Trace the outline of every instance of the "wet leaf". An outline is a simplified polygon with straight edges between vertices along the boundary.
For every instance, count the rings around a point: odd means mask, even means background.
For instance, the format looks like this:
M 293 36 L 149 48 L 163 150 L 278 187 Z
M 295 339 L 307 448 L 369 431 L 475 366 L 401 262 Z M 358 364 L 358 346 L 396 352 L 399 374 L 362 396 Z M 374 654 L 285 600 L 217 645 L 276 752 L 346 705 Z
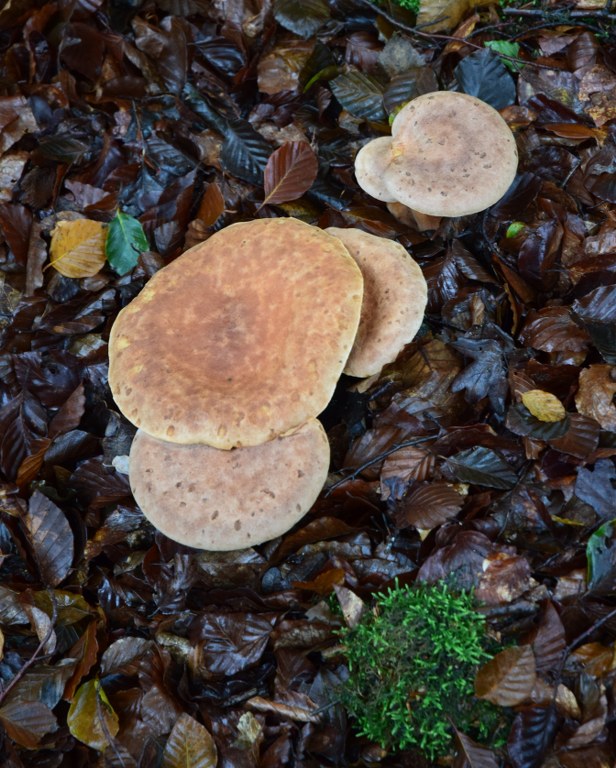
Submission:
M 562 437 L 566 434 L 569 428 L 569 420 L 567 417 L 555 422 L 551 422 L 541 421 L 531 414 L 529 410 L 522 404 L 517 404 L 510 407 L 507 414 L 507 427 L 516 434 L 534 438 L 541 440 L 551 440 Z
M 70 278 L 82 278 L 97 274 L 105 264 L 105 252 L 106 226 L 100 222 L 87 219 L 78 219 L 69 221 L 58 221 L 51 234 L 50 255 L 50 265 L 63 275 Z
M 216 768 L 218 757 L 215 742 L 207 729 L 186 713 L 182 713 L 177 720 L 170 734 L 164 749 L 162 760 L 162 768 Z
M 522 393 L 521 397 L 523 405 L 527 408 L 531 415 L 540 421 L 549 423 L 558 422 L 565 418 L 566 414 L 565 408 L 557 397 L 551 393 L 536 389 L 531 389 Z
M 227 126 L 224 130 L 224 138 L 220 161 L 227 172 L 247 182 L 259 185 L 263 183 L 263 174 L 271 152 L 271 145 L 246 121 L 234 118 L 229 121 Z
M 55 716 L 47 706 L 39 701 L 24 702 L 16 701 L 4 704 L 0 709 L 0 721 L 9 737 L 19 745 L 27 749 L 33 750 L 37 748 L 43 736 L 57 730 L 58 726 Z
M 394 513 L 394 519 L 398 527 L 414 526 L 420 529 L 432 529 L 455 517 L 463 506 L 464 499 L 452 485 L 444 482 L 434 482 L 420 485 L 399 501 L 396 505 Z
M 61 509 L 39 491 L 35 491 L 30 500 L 24 522 L 27 537 L 32 547 L 34 556 L 42 578 L 45 584 L 49 586 L 56 586 L 66 578 L 71 567 L 74 553 L 74 541 L 72 531 L 64 514 Z
M 318 161 L 308 142 L 288 142 L 273 152 L 268 160 L 264 173 L 264 184 L 265 198 L 262 205 L 269 204 L 273 205 L 294 200 L 302 196 L 312 185 L 318 173 Z
M 616 587 L 616 520 L 611 520 L 599 527 L 589 538 L 586 546 L 588 587 L 592 590 L 603 593 L 612 592 Z
M 554 705 L 550 705 L 546 707 L 533 707 L 525 709 L 516 716 L 508 740 L 508 754 L 514 768 L 537 768 L 542 762 L 542 758 L 553 740 L 557 724 L 557 717 Z
M 264 651 L 273 628 L 272 621 L 265 616 L 250 614 L 226 614 L 204 613 L 194 627 L 201 644 L 201 662 L 209 675 L 233 675 L 259 660 Z
M 616 370 L 610 365 L 594 364 L 580 372 L 579 381 L 579 388 L 575 398 L 577 410 L 585 416 L 594 419 L 605 430 L 616 431 L 616 407 L 613 402 L 616 394 L 616 378 L 614 374 Z
M 593 342 L 607 363 L 616 365 L 616 284 L 597 288 L 573 303 L 573 311 L 581 320 L 588 331 Z
M 140 254 L 150 249 L 149 245 L 141 224 L 136 218 L 119 210 L 108 226 L 105 247 L 106 257 L 113 269 L 121 275 L 127 274 L 136 266 Z
M 498 56 L 490 50 L 484 49 L 473 53 L 465 57 L 456 67 L 454 72 L 459 88 L 462 92 L 476 97 L 489 104 L 496 109 L 501 109 L 516 102 L 516 89 L 512 77 Z
M 119 719 L 98 679 L 93 679 L 82 684 L 76 692 L 68 711 L 67 720 L 71 735 L 91 748 L 102 751 L 110 746 L 110 739 L 117 735 L 119 728 Z
M 356 70 L 352 69 L 348 72 L 340 75 L 331 81 L 330 86 L 334 95 L 343 108 L 356 117 L 376 122 L 385 120 L 385 114 L 383 102 L 383 88 L 375 79 Z
M 326 0 L 274 0 L 274 16 L 281 25 L 303 38 L 308 38 L 315 34 L 326 20 L 330 18 L 330 10 Z
M 519 646 L 505 649 L 480 668 L 477 674 L 475 682 L 475 689 L 476 695 L 497 705 L 509 707 L 518 705 L 528 700 L 536 681 L 536 666 L 533 652 L 531 646 Z
M 446 463 L 451 469 L 457 479 L 462 482 L 504 489 L 510 489 L 515 485 L 518 479 L 517 474 L 499 454 L 492 450 L 481 446 L 460 452 L 446 459 Z
M 548 674 L 558 672 L 563 661 L 563 657 L 566 647 L 566 639 L 564 626 L 552 602 L 546 602 L 541 617 L 541 622 L 532 641 L 532 648 L 535 656 L 537 673 L 544 676 Z
M 488 768 L 498 768 L 499 764 L 495 755 L 492 751 L 482 746 L 463 733 L 456 729 L 455 731 L 456 739 L 459 751 L 454 764 L 454 768 Z
M 591 506 L 599 518 L 603 520 L 611 518 L 616 508 L 616 470 L 611 460 L 604 459 L 597 461 L 593 469 L 582 467 L 578 469 L 575 485 L 575 495 L 580 499 Z

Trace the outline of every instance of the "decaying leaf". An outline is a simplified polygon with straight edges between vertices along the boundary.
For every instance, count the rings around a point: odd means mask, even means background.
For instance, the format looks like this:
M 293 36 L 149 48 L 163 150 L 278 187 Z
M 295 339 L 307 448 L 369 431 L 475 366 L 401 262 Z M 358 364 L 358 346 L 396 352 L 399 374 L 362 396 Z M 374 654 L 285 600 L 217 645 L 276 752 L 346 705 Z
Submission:
M 594 364 L 582 370 L 579 377 L 579 387 L 575 400 L 579 413 L 594 419 L 606 430 L 616 431 L 616 408 L 613 399 L 616 394 L 616 367 L 600 364 Z
M 105 250 L 106 226 L 100 222 L 84 218 L 70 221 L 58 221 L 51 234 L 50 257 L 50 265 L 67 278 L 83 278 L 97 274 L 102 268 L 106 262 Z

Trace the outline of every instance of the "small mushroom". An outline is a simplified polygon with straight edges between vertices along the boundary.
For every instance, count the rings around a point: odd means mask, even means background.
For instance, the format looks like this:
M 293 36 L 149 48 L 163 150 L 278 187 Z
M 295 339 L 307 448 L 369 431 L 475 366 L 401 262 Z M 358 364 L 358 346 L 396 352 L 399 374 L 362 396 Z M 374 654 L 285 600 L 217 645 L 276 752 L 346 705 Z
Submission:
M 396 200 L 384 185 L 384 175 L 391 160 L 392 139 L 389 135 L 373 139 L 364 145 L 356 155 L 354 165 L 356 178 L 360 187 L 375 199 L 388 203 L 396 202 Z
M 311 419 L 296 431 L 258 446 L 225 451 L 202 445 L 181 445 L 159 440 L 139 430 L 131 446 L 129 478 L 134 496 L 146 518 L 159 530 L 174 541 L 205 550 L 224 551 L 250 547 L 274 538 L 286 532 L 310 509 L 324 485 L 328 473 L 330 449 L 324 429 L 316 419 Z
M 427 285 L 419 266 L 399 243 L 367 233 L 359 229 L 330 227 L 326 231 L 341 240 L 357 263 L 364 277 L 364 295 L 358 332 L 344 370 L 349 375 L 363 378 L 378 373 L 384 365 L 395 360 L 402 348 L 414 338 L 421 325 L 427 301 Z
M 458 92 L 441 91 L 425 94 L 409 102 L 397 115 L 392 125 L 392 140 L 391 159 L 384 174 L 384 186 L 394 200 L 422 213 L 437 216 L 455 217 L 479 212 L 496 203 L 507 191 L 516 174 L 518 158 L 514 136 L 504 120 L 496 110 L 477 98 Z
M 330 400 L 355 338 L 361 310 L 363 280 L 360 270 L 340 240 L 315 227 L 292 218 L 255 220 L 231 225 L 191 249 L 154 275 L 138 296 L 117 317 L 109 338 L 109 381 L 117 405 L 132 423 L 154 437 L 178 443 L 202 443 L 221 449 L 257 445 L 289 431 L 318 415 Z

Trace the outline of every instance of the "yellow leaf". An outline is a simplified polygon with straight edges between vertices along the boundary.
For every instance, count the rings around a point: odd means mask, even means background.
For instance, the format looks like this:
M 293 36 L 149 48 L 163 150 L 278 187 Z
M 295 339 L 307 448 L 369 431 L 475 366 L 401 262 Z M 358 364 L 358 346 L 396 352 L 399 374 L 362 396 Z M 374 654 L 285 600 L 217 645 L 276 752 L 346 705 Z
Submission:
M 564 407 L 557 397 L 550 393 L 536 389 L 527 391 L 522 394 L 522 401 L 524 405 L 534 417 L 543 422 L 557 422 L 561 420 L 567 415 Z
M 78 219 L 73 221 L 59 221 L 51 233 L 50 259 L 50 265 L 63 275 L 70 278 L 79 278 L 92 276 L 98 273 L 105 264 L 105 248 L 106 226 L 100 222 L 87 219 Z
M 110 746 L 110 741 L 119 731 L 119 720 L 98 680 L 92 679 L 81 685 L 76 692 L 71 702 L 67 717 L 67 723 L 72 736 L 94 749 L 102 751 Z
M 419 12 L 417 18 L 417 26 L 430 32 L 445 31 L 452 30 L 465 15 L 472 9 L 476 7 L 489 4 L 488 0 L 421 0 Z

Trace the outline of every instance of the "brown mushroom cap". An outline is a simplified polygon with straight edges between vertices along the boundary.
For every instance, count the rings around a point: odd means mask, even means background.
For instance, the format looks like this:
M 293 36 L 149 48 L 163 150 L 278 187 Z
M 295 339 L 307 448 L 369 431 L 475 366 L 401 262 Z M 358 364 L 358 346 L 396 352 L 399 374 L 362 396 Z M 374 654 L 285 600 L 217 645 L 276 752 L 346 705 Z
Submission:
M 249 547 L 277 537 L 292 527 L 311 507 L 325 483 L 329 465 L 329 442 L 319 421 L 312 419 L 293 433 L 258 446 L 224 451 L 203 445 L 180 445 L 156 439 L 139 430 L 136 435 L 130 451 L 130 482 L 133 493 L 143 513 L 154 526 L 174 541 L 201 549 L 223 551 Z
M 423 213 L 435 216 L 455 217 L 478 212 L 494 204 L 505 194 L 515 177 L 518 159 L 514 136 L 504 120 L 495 109 L 478 99 L 463 93 L 441 91 L 425 94 L 409 102 L 397 115 L 392 125 L 392 158 L 384 175 L 385 186 L 395 200 Z
M 362 274 L 339 239 L 293 218 L 255 220 L 226 227 L 158 272 L 117 318 L 111 332 L 109 346 L 110 365 L 109 382 L 116 402 L 129 421 L 155 437 L 177 443 L 204 443 L 221 449 L 258 444 L 291 430 L 318 414 L 328 403 L 345 364 L 358 327 L 363 289 Z
M 386 169 L 391 160 L 392 138 L 388 136 L 372 139 L 360 149 L 355 158 L 355 173 L 357 181 L 360 187 L 375 199 L 385 202 L 394 202 L 395 200 L 385 186 L 383 177 Z
M 420 268 L 401 245 L 393 241 L 367 233 L 359 229 L 330 227 L 325 231 L 340 238 L 358 264 L 364 277 L 364 296 L 360 321 L 356 338 L 344 370 L 349 376 L 366 377 L 378 373 L 384 365 L 395 360 L 402 348 L 414 338 L 422 322 L 427 301 L 427 285 Z

